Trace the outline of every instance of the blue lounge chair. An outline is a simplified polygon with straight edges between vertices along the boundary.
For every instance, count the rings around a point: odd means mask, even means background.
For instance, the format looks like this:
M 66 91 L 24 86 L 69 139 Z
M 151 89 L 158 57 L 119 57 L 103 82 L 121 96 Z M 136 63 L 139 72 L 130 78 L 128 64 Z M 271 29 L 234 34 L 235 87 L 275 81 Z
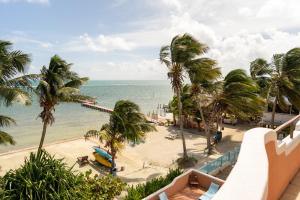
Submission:
M 212 182 L 207 192 L 203 194 L 203 195 L 199 197 L 199 200 L 211 200 L 217 192 L 218 191 L 220 186 L 219 185 Z
M 159 194 L 159 199 L 162 200 L 168 200 L 168 198 L 165 192 L 163 192 Z

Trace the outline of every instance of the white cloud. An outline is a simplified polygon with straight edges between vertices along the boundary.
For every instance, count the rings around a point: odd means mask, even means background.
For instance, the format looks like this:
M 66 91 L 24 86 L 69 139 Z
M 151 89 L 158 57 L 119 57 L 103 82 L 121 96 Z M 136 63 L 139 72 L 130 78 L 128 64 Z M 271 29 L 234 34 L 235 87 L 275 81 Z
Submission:
M 0 3 L 8 3 L 23 2 L 30 3 L 45 4 L 49 4 L 49 0 L 0 0 Z
M 289 6 L 288 7 L 289 2 L 292 2 L 289 0 L 286 1 L 282 0 L 268 0 L 262 5 L 257 14 L 257 17 L 261 17 L 262 18 L 266 17 L 270 17 L 274 16 L 274 13 L 276 13 L 276 15 L 280 15 L 280 17 L 282 17 L 281 13 L 285 12 L 285 15 L 289 15 L 290 13 L 290 9 L 287 13 L 286 10 Z
M 157 59 L 144 59 L 137 61 L 125 61 L 115 62 L 111 61 L 107 62 L 97 62 L 92 64 L 90 63 L 78 63 L 73 67 L 78 68 L 75 70 L 83 76 L 88 76 L 92 79 L 111 80 L 115 79 L 120 80 L 161 80 L 167 78 L 167 70 L 165 66 L 160 63 Z M 90 70 L 84 70 L 79 66 L 87 66 L 88 65 Z M 88 73 L 92 71 L 92 74 Z
M 261 57 L 269 60 L 274 53 L 283 53 L 294 47 L 300 43 L 300 33 L 291 33 L 280 30 L 281 24 L 279 21 L 274 22 L 266 16 L 274 16 L 276 12 L 280 12 L 279 7 L 284 6 L 288 9 L 292 4 L 287 3 L 283 5 L 281 0 L 274 0 L 278 2 L 273 5 L 271 1 L 264 1 L 259 8 L 257 2 L 247 3 L 241 3 L 235 0 L 230 0 L 229 7 L 223 2 L 212 0 L 201 7 L 199 3 L 205 1 L 190 1 L 192 0 L 180 1 L 165 0 L 163 1 L 153 1 L 159 4 L 155 6 L 157 7 L 168 5 L 170 12 L 167 17 L 157 19 L 151 19 L 151 27 L 144 25 L 140 29 L 114 35 L 102 36 L 102 39 L 96 38 L 92 38 L 86 34 L 81 37 L 85 44 L 91 49 L 95 51 L 106 52 L 116 49 L 123 50 L 128 50 L 142 48 L 156 48 L 157 50 L 152 57 L 158 57 L 159 48 L 163 45 L 168 44 L 175 35 L 187 32 L 190 33 L 200 41 L 209 45 L 210 50 L 207 56 L 209 56 L 217 60 L 224 74 L 235 68 L 240 68 L 249 69 L 249 63 L 256 58 Z M 118 62 L 118 64 L 104 64 L 101 66 L 108 66 L 116 68 L 120 71 L 125 71 L 121 74 L 133 79 L 143 77 L 150 73 L 147 67 L 143 68 L 140 66 L 146 66 L 154 68 L 161 65 L 152 61 L 147 62 L 144 58 L 140 61 L 128 62 Z M 195 8 L 200 14 L 207 10 L 208 16 L 201 16 L 195 15 Z M 220 19 L 217 23 L 213 23 L 215 18 Z M 270 25 L 275 24 L 274 28 L 270 30 Z M 126 45 L 129 40 L 132 45 Z M 118 38 L 118 42 L 111 42 Z M 260 15 L 259 13 L 265 13 L 265 16 Z M 162 71 L 161 66 L 157 72 Z M 138 21 L 142 25 L 144 21 Z M 112 46 L 107 44 L 113 43 Z M 291 2 L 294 0 L 286 0 Z M 287 27 L 286 23 L 283 27 Z M 141 68 L 141 72 L 137 71 Z M 154 75 L 158 77 L 158 73 Z
M 135 48 L 135 44 L 132 42 L 128 41 L 121 37 L 116 36 L 112 36 L 98 35 L 98 36 L 94 38 L 85 33 L 78 38 L 72 41 L 67 44 L 65 49 L 68 51 L 83 51 L 88 50 L 98 52 L 107 52 L 116 50 L 120 50 L 129 51 Z
M 175 8 L 177 11 L 181 11 L 182 9 L 182 5 L 180 1 L 178 0 L 162 0 L 162 4 L 163 3 L 168 6 Z
M 28 36 L 24 33 L 19 31 L 14 31 L 11 35 L 7 36 L 7 40 L 12 41 L 14 43 L 20 44 L 21 43 L 28 44 L 32 44 L 37 45 L 45 49 L 52 47 L 53 45 L 52 43 L 39 40 L 33 38 Z
M 164 67 L 157 60 L 159 48 L 163 45 L 169 44 L 175 35 L 185 33 L 190 33 L 200 41 L 209 45 L 210 50 L 207 56 L 216 59 L 225 74 L 235 68 L 240 68 L 249 69 L 249 62 L 258 57 L 262 57 L 269 60 L 274 53 L 283 53 L 300 44 L 300 13 L 298 10 L 300 6 L 300 0 L 254 0 L 250 1 L 232 0 L 221 1 L 215 0 L 143 0 L 146 9 L 151 9 L 155 10 L 155 14 L 142 18 L 132 18 L 128 23 L 127 31 L 117 30 L 118 34 L 108 34 L 104 35 L 100 32 L 98 36 L 92 36 L 87 33 L 72 39 L 66 43 L 55 44 L 56 49 L 62 49 L 68 51 L 69 55 L 74 51 L 79 51 L 83 54 L 88 51 L 88 54 L 95 51 L 99 55 L 106 53 L 101 58 L 94 56 L 91 62 L 86 59 L 86 63 L 81 63 L 82 58 L 78 59 L 78 71 L 82 74 L 89 76 L 93 79 L 165 79 L 166 72 Z M 135 1 L 121 0 L 114 0 L 114 6 L 119 6 L 125 8 L 132 5 Z M 80 68 L 80 64 L 83 66 L 93 66 L 88 70 Z M 122 52 L 115 53 L 115 51 L 126 51 L 126 55 Z M 43 47 L 42 43 L 35 42 Z M 9 0 L 0 0 L 1 1 L 11 1 Z
M 193 35 L 202 42 L 203 42 L 209 45 L 213 45 L 216 41 L 216 35 L 214 31 L 208 26 L 196 20 L 192 19 L 189 13 L 182 13 L 179 15 L 171 15 L 167 21 L 160 20 L 160 26 L 155 26 L 155 28 L 150 29 L 146 28 L 141 30 L 125 33 L 119 34 L 119 36 L 136 44 L 136 48 L 151 47 L 155 47 L 159 48 L 160 46 L 168 44 L 174 36 L 180 34 L 189 33 Z
M 300 44 L 300 33 L 294 34 L 276 30 L 271 30 L 265 33 L 257 33 L 241 32 L 237 34 L 226 38 L 217 42 L 216 45 L 212 46 L 211 50 L 207 55 L 217 60 L 224 74 L 235 68 L 242 68 L 249 71 L 249 66 L 250 62 L 259 57 L 270 60 L 273 54 L 278 53 L 284 53 Z
M 246 7 L 242 7 L 238 9 L 238 13 L 242 16 L 247 17 L 249 17 L 253 15 L 253 12 L 250 8 Z

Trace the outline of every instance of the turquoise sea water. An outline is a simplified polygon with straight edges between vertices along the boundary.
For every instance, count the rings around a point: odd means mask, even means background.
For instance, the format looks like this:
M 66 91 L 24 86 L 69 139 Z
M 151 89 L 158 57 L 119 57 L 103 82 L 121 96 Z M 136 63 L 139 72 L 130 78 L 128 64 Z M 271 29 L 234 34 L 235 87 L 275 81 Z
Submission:
M 92 96 L 97 98 L 97 102 L 102 106 L 112 108 L 117 100 L 124 99 L 133 101 L 139 105 L 143 113 L 151 112 L 156 109 L 158 104 L 167 104 L 171 98 L 172 92 L 170 85 L 168 81 L 89 81 L 86 85 L 81 88 L 82 93 Z M 55 118 L 55 123 L 51 126 L 48 129 L 45 142 L 48 143 L 60 140 L 83 136 L 88 130 L 100 128 L 102 124 L 108 121 L 109 114 L 82 107 L 80 104 L 60 104 L 56 109 L 54 114 Z M 15 146 L 8 145 L 6 146 L 0 145 L 0 152 L 8 151 L 31 146 L 37 146 L 41 135 L 42 127 L 41 119 L 37 117 L 41 110 L 35 97 L 31 106 L 16 105 L 6 108 L 2 106 L 0 107 L 1 111 L 0 113 L 14 118 L 17 122 L 17 126 L 13 126 L 5 130 L 13 136 L 17 143 Z

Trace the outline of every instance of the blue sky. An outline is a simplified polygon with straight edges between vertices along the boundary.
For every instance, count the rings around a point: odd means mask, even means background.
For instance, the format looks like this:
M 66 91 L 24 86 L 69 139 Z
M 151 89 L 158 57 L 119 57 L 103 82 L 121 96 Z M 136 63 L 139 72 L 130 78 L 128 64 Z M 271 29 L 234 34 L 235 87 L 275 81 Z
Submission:
M 0 0 L 0 39 L 10 40 L 14 43 L 14 47 L 31 54 L 33 60 L 29 69 L 29 73 L 37 73 L 42 65 L 47 65 L 51 56 L 57 54 L 74 64 L 74 70 L 83 76 L 88 76 L 92 79 L 131 79 L 154 80 L 166 79 L 166 68 L 160 64 L 157 58 L 161 46 L 169 43 L 173 36 L 187 32 L 193 35 L 202 42 L 209 44 L 210 50 L 206 56 L 216 59 L 225 74 L 235 68 L 249 69 L 249 62 L 257 57 L 269 59 L 273 53 L 281 53 L 300 45 L 300 25 L 298 9 L 300 5 L 298 0 L 254 0 L 250 1 L 228 0 L 94 0 Z

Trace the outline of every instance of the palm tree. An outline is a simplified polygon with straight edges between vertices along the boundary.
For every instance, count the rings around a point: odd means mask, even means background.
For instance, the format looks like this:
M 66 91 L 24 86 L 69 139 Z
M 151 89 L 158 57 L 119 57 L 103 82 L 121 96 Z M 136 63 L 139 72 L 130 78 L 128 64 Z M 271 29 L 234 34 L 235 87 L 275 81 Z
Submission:
M 78 102 L 85 99 L 91 99 L 88 97 L 80 94 L 79 87 L 86 82 L 89 78 L 81 78 L 74 72 L 70 70 L 71 65 L 64 60 L 56 55 L 51 58 L 48 68 L 44 65 L 41 71 L 41 79 L 36 89 L 36 93 L 38 94 L 39 98 L 40 106 L 43 110 L 39 115 L 43 123 L 43 127 L 42 134 L 39 146 L 38 152 L 41 152 L 45 137 L 48 125 L 52 125 L 55 119 L 53 115 L 56 106 L 61 102 Z
M 178 122 L 179 124 L 183 147 L 183 158 L 184 160 L 188 158 L 186 147 L 185 138 L 183 132 L 182 111 L 181 92 L 184 79 L 184 75 L 187 71 L 188 67 L 187 64 L 197 59 L 197 56 L 201 55 L 207 51 L 207 47 L 188 34 L 178 35 L 173 38 L 170 45 L 162 46 L 160 52 L 160 61 L 166 65 L 168 69 L 168 78 L 170 79 L 173 90 L 179 100 L 178 103 Z
M 271 124 L 273 129 L 275 116 L 276 107 L 277 103 L 281 109 L 286 110 L 288 106 L 285 99 L 287 98 L 290 103 L 300 110 L 300 60 L 300 48 L 294 48 L 284 54 L 274 54 L 271 63 L 269 63 L 263 59 L 259 58 L 251 62 L 250 69 L 253 79 L 266 86 L 261 88 L 264 92 L 266 98 L 268 102 L 270 96 L 274 98 L 272 111 L 272 115 Z
M 110 153 L 112 156 L 112 165 L 111 174 L 115 165 L 115 159 L 116 155 L 123 147 L 125 141 L 130 142 L 134 144 L 138 144 L 145 139 L 145 133 L 156 130 L 154 126 L 148 123 L 144 115 L 141 113 L 138 105 L 130 101 L 126 100 L 121 100 L 116 103 L 113 112 L 111 113 L 109 123 L 103 125 L 100 131 L 95 130 L 91 130 L 87 132 L 85 136 L 86 138 L 93 137 L 97 137 L 101 142 L 105 141 L 105 147 L 110 148 Z
M 7 106 L 11 106 L 13 102 L 19 102 L 28 105 L 30 104 L 31 100 L 29 92 L 30 92 L 31 86 L 32 81 L 37 79 L 39 77 L 36 75 L 26 75 L 24 74 L 28 65 L 30 62 L 30 55 L 26 54 L 19 50 L 10 51 L 12 43 L 5 41 L 0 40 L 0 104 Z M 0 131 L 0 144 L 15 144 L 15 142 L 11 136 L 7 133 L 1 130 Z M 14 119 L 0 114 L 0 127 L 7 127 L 16 123 Z M 21 76 L 17 75 L 21 74 Z
M 192 98 L 191 90 L 191 86 L 189 84 L 185 84 L 182 88 L 181 96 L 182 108 L 182 115 L 184 116 L 184 120 L 185 119 L 187 119 L 189 116 L 194 115 L 195 109 L 194 102 Z M 170 110 L 172 111 L 173 115 L 178 116 L 178 99 L 176 95 L 174 95 L 172 100 L 169 103 Z
M 248 120 L 254 117 L 261 115 L 264 108 L 265 102 L 263 98 L 259 94 L 259 87 L 253 79 L 247 75 L 245 71 L 241 69 L 236 69 L 228 73 L 224 80 L 224 81 L 217 83 L 219 88 L 214 95 L 213 100 L 210 106 L 211 106 L 212 115 L 211 118 L 218 123 L 220 122 L 225 115 L 233 116 L 241 119 Z
M 187 63 L 189 77 L 192 84 L 192 92 L 198 107 L 199 113 L 200 111 L 201 120 L 204 125 L 205 132 L 207 140 L 207 146 L 208 154 L 212 153 L 211 152 L 211 140 L 210 142 L 211 135 L 204 114 L 202 107 L 202 101 L 207 100 L 207 96 L 206 92 L 208 88 L 215 80 L 221 76 L 221 73 L 220 68 L 216 67 L 217 63 L 216 61 L 209 58 L 198 58 Z M 206 96 L 206 98 L 204 99 L 203 96 Z

